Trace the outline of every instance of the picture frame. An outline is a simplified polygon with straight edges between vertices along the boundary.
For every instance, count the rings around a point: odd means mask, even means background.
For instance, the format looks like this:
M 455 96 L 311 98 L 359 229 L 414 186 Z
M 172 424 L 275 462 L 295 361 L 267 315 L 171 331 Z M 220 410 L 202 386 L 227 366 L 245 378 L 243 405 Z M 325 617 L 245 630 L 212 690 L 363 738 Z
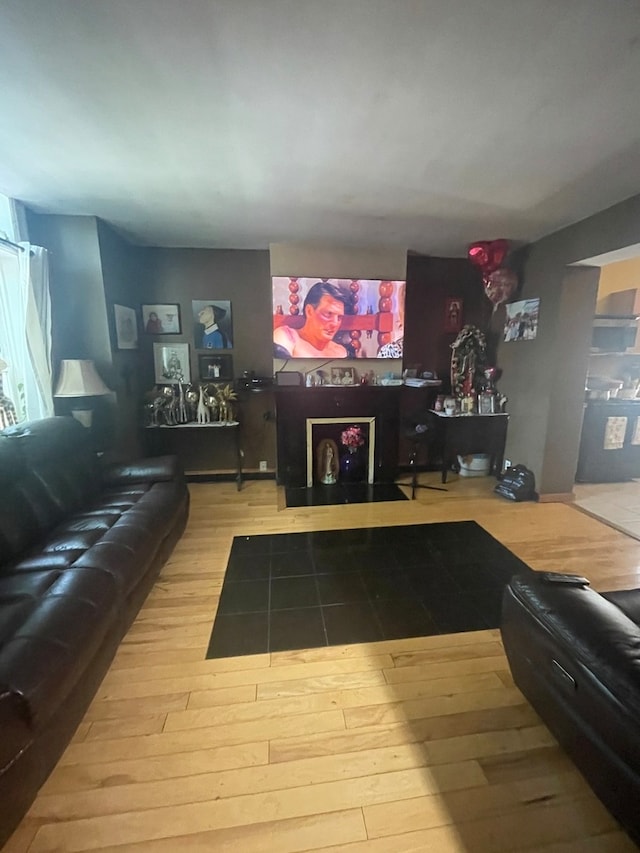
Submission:
M 211 298 L 204 300 L 192 300 L 194 346 L 196 350 L 227 350 L 233 348 L 232 304 L 227 300 Z
M 176 303 L 158 303 L 154 304 L 141 304 L 142 320 L 142 328 L 145 334 L 154 335 L 177 335 L 182 333 L 181 325 L 180 306 Z
M 540 298 L 532 298 L 505 304 L 505 310 L 504 342 L 533 341 L 537 335 L 540 306 Z
M 463 298 L 456 296 L 452 296 L 445 299 L 445 307 L 443 329 L 444 333 L 456 333 L 460 332 L 462 328 L 463 306 Z
M 232 355 L 226 354 L 219 354 L 215 355 L 198 355 L 199 380 L 207 382 L 228 382 L 233 381 L 233 359 Z
M 162 343 L 153 343 L 155 384 L 174 384 L 189 383 L 191 379 L 189 345 L 185 343 L 168 344 Z
M 481 415 L 487 415 L 495 413 L 496 400 L 495 395 L 481 392 L 478 396 L 478 413 Z
M 331 367 L 330 373 L 331 385 L 351 386 L 356 384 L 355 371 L 355 367 Z
M 117 304 L 113 304 L 116 345 L 117 350 L 138 350 L 138 334 L 137 319 L 135 309 Z

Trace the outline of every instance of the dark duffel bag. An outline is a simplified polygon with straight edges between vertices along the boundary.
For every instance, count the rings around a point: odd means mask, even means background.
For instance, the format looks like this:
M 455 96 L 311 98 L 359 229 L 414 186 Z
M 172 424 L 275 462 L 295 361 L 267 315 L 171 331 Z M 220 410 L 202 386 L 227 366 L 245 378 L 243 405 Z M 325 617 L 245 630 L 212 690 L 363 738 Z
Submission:
M 507 469 L 494 489 L 496 493 L 510 500 L 517 501 L 538 501 L 538 495 L 535 489 L 535 477 L 532 471 L 522 465 L 516 465 Z

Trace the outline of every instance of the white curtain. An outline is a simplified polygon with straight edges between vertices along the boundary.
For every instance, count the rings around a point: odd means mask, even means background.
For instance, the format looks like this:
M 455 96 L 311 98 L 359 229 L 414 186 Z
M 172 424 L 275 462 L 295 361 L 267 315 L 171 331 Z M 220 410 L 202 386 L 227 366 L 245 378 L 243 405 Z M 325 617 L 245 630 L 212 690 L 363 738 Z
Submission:
M 49 288 L 47 251 L 23 242 L 16 248 L 0 244 L 0 358 L 8 365 L 2 376 L 4 393 L 14 404 L 18 421 L 39 419 L 53 414 L 51 356 L 51 310 Z

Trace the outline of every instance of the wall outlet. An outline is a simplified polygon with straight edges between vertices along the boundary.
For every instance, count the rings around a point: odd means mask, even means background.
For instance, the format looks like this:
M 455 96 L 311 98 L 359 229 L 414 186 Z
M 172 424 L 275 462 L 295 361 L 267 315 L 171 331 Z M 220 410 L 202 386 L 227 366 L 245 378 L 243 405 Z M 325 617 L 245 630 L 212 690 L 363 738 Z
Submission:
M 511 467 L 512 467 L 512 465 L 511 460 L 507 459 L 504 459 L 504 468 L 505 470 Z
M 259 465 L 259 471 L 262 472 L 266 472 L 267 470 L 267 461 L 265 460 L 260 460 Z

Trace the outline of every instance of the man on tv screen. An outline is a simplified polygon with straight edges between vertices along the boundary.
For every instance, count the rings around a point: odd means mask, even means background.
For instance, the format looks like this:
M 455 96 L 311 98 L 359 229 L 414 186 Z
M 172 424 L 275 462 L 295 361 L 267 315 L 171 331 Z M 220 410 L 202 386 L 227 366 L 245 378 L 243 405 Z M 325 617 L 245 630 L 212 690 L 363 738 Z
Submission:
M 346 358 L 348 354 L 345 347 L 333 340 L 340 329 L 348 296 L 339 288 L 328 282 L 318 282 L 309 289 L 303 304 L 304 325 L 298 330 L 283 324 L 274 330 L 275 356 L 283 358 L 297 357 L 318 358 Z

